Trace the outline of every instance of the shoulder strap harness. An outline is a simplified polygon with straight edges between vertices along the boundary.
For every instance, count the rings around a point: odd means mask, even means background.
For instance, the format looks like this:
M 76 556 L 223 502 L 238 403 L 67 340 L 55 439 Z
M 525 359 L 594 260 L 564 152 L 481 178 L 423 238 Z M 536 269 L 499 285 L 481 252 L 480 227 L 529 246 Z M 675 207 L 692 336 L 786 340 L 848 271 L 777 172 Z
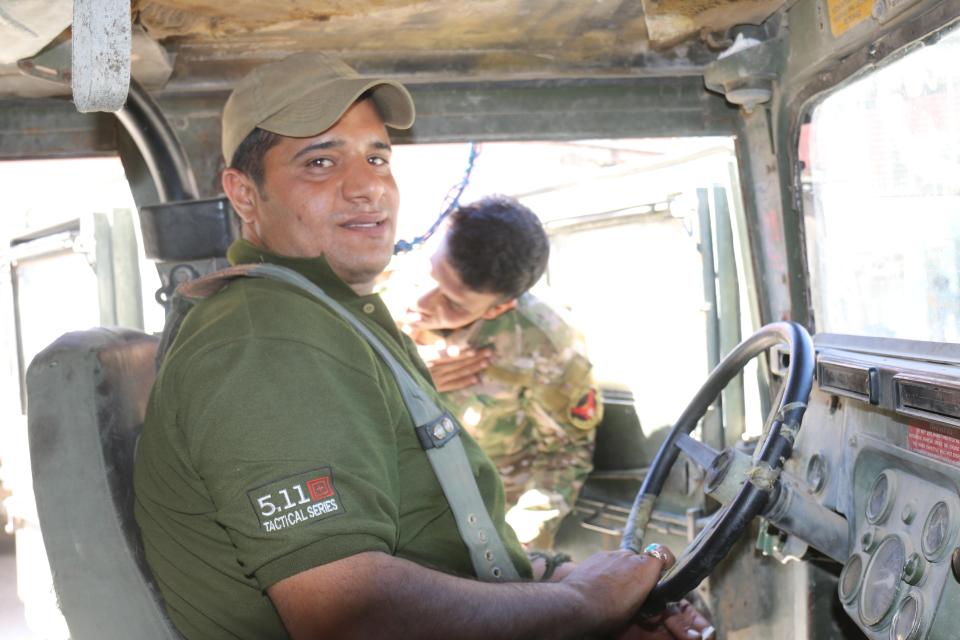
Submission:
M 173 296 L 157 355 L 158 368 L 179 331 L 186 314 L 196 303 L 217 293 L 232 280 L 241 277 L 262 277 L 293 285 L 309 293 L 351 325 L 373 348 L 392 372 L 415 426 L 416 433 L 453 512 L 460 535 L 468 550 L 477 576 L 484 581 L 516 581 L 519 576 L 483 502 L 459 436 L 461 427 L 449 413 L 442 411 L 375 335 L 342 305 L 305 277 L 290 269 L 273 264 L 245 264 L 228 268 L 180 285 Z

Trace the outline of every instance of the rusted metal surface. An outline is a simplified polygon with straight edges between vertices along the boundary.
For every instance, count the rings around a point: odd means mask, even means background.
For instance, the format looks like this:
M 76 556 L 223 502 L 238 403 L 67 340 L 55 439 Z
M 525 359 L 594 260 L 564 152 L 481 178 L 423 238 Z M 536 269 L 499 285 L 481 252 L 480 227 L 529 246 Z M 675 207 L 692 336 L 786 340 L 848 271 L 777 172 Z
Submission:
M 332 0 L 305 2 L 290 1 L 264 2 L 257 0 L 236 0 L 229 3 L 223 3 L 216 0 L 133 0 L 133 11 L 139 14 L 139 21 L 158 39 L 189 35 L 221 37 L 265 29 L 282 30 L 296 23 L 325 22 L 334 17 L 363 17 L 378 11 L 388 11 L 424 5 L 420 0 Z
M 436 0 L 414 3 L 404 0 L 346 3 L 328 2 L 268 4 L 240 1 L 236 12 L 199 22 L 182 10 L 183 0 L 164 0 L 145 3 L 138 16 L 146 31 L 178 55 L 178 68 L 184 70 L 231 59 L 258 61 L 298 50 L 332 51 L 363 71 L 396 75 L 409 79 L 448 80 L 468 76 L 495 80 L 618 73 L 627 75 L 649 66 L 691 66 L 683 52 L 648 55 L 646 25 L 639 1 L 605 0 L 587 3 L 558 0 L 481 0 L 468 3 Z M 692 63 L 697 66 L 707 58 Z
M 782 0 L 674 0 L 653 4 L 639 0 L 597 0 L 593 2 L 570 2 L 566 0 L 477 0 L 466 3 L 453 0 L 337 0 L 266 3 L 244 0 L 224 4 L 210 0 L 140 0 L 134 4 L 135 21 L 177 56 L 181 76 L 227 60 L 255 63 L 301 49 L 332 51 L 363 71 L 438 82 L 463 77 L 495 80 L 613 75 L 696 74 L 716 56 L 717 42 L 708 47 L 696 37 L 699 33 L 721 32 L 739 22 L 759 22 L 782 4 Z M 668 35 L 651 37 L 651 23 Z
M 141 0 L 133 3 L 141 24 L 159 40 L 172 37 L 219 38 L 266 30 L 277 33 L 307 30 L 312 27 L 334 39 L 329 46 L 337 49 L 336 40 L 364 48 L 403 50 L 433 48 L 464 50 L 477 49 L 567 50 L 572 44 L 574 55 L 612 44 L 623 50 L 652 43 L 655 47 L 672 46 L 703 31 L 720 32 L 740 23 L 759 24 L 783 4 L 781 0 L 603 0 L 588 3 L 559 0 L 477 0 L 467 3 L 451 0 L 332 0 L 308 2 L 293 1 L 265 3 L 254 0 L 238 0 L 225 5 L 215 0 Z
M 721 33 L 736 25 L 761 23 L 783 5 L 782 0 L 643 0 L 643 7 L 651 46 L 661 48 L 677 44 L 701 32 L 706 38 L 717 38 L 712 34 Z
M 635 77 L 699 75 L 727 43 L 725 31 L 736 24 L 760 22 L 783 4 L 783 0 L 593 0 L 587 3 L 564 0 L 286 0 L 268 3 L 257 0 L 132 0 L 133 29 L 140 29 L 175 60 L 171 82 L 174 90 L 223 90 L 254 65 L 298 51 L 317 50 L 332 52 L 365 73 L 386 74 L 408 82 L 492 81 L 600 77 Z M 0 95 L 37 96 L 58 94 L 58 90 L 19 76 L 15 66 L 0 65 Z M 12 34 L 0 51 L 12 50 L 18 37 Z M 0 0 L 0 9 L 15 5 L 11 0 Z M 137 76 L 137 55 L 133 57 L 133 73 Z M 70 30 L 58 35 L 69 42 Z

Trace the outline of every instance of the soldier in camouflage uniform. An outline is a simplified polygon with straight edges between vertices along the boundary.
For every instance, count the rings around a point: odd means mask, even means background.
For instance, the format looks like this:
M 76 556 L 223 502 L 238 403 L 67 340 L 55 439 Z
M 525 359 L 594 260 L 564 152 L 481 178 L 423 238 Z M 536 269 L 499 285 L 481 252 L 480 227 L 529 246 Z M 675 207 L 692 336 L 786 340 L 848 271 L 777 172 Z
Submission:
M 418 301 L 413 332 L 437 384 L 461 422 L 498 466 L 507 491 L 508 521 L 517 531 L 519 539 L 534 548 L 549 549 L 563 516 L 570 512 L 592 464 L 594 433 L 603 411 L 580 336 L 555 309 L 526 291 L 543 274 L 549 250 L 547 237 L 535 215 L 516 201 L 495 196 L 454 212 L 445 240 L 432 259 L 432 274 L 438 285 Z

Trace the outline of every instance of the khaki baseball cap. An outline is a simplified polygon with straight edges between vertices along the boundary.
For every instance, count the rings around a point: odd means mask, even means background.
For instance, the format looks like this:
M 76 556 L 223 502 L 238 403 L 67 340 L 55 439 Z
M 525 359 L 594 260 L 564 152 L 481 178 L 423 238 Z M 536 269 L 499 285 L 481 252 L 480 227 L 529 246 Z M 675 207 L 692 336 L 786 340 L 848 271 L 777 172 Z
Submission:
M 414 103 L 407 89 L 398 82 L 386 79 L 362 77 L 347 64 L 321 53 L 298 53 L 279 61 L 256 68 L 238 83 L 225 104 L 222 119 L 222 150 L 228 167 L 237 148 L 256 127 L 288 137 L 307 137 L 316 135 L 332 127 L 361 95 L 369 91 L 385 124 L 398 129 L 406 129 L 412 126 L 415 116 Z

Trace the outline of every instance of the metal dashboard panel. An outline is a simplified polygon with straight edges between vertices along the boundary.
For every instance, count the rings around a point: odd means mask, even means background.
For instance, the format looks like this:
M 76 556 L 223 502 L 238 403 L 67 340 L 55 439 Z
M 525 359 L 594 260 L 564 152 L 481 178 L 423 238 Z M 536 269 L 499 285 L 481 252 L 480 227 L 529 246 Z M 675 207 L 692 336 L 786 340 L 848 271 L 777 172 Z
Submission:
M 953 345 L 826 335 L 815 338 L 818 356 L 818 378 L 793 456 L 785 465 L 785 472 L 806 483 L 808 491 L 822 504 L 846 516 L 850 530 L 850 557 L 839 581 L 838 594 L 844 609 L 869 638 L 888 640 L 894 638 L 938 640 L 957 637 L 960 613 L 955 603 L 960 586 L 950 565 L 960 542 L 960 395 L 953 392 L 960 386 L 960 345 Z

